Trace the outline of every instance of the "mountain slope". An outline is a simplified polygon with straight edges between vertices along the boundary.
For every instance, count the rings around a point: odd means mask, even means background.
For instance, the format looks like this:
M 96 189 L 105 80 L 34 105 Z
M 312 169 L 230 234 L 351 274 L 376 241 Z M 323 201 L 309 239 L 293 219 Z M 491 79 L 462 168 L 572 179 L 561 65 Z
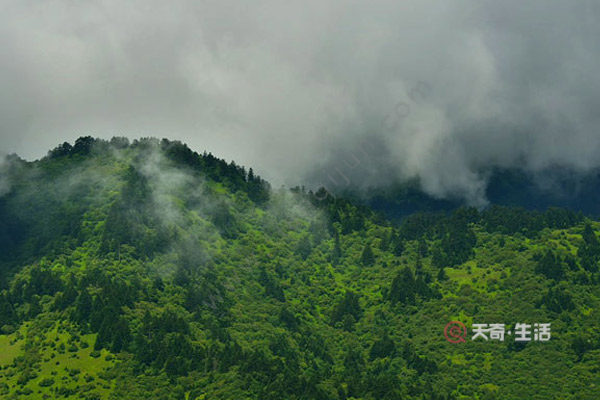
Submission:
M 28 163 L 13 157 L 2 169 L 3 185 L 8 188 L 0 200 L 1 347 L 0 392 L 4 398 L 135 399 L 485 399 L 554 398 L 595 399 L 600 386 L 600 245 L 596 234 L 600 224 L 561 208 L 540 212 L 495 206 L 483 211 L 461 207 L 450 213 L 412 214 L 396 225 L 369 209 L 321 191 L 315 194 L 298 189 L 274 191 L 252 171 L 191 150 L 181 143 L 146 139 L 130 143 L 118 137 L 108 142 L 81 137 L 73 146 L 64 143 L 39 162 Z M 552 338 L 548 342 L 472 341 L 452 345 L 444 337 L 444 326 L 451 320 L 474 323 L 552 323 Z

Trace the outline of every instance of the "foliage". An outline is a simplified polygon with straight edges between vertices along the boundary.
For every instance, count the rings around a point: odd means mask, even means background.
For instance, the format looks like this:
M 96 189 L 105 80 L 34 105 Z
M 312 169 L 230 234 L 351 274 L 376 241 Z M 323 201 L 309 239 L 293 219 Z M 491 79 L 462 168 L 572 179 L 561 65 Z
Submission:
M 439 212 L 411 213 L 395 223 L 352 199 L 333 196 L 325 191 L 274 190 L 253 171 L 192 150 L 182 143 L 153 139 L 104 141 L 85 137 L 59 146 L 41 160 L 29 163 L 14 157 L 10 163 L 11 191 L 0 198 L 0 397 L 8 399 L 66 398 L 71 399 L 388 399 L 597 398 L 600 347 L 600 247 L 597 235 L 600 224 L 568 210 L 529 211 L 521 208 L 491 206 L 487 209 L 455 208 Z M 547 343 L 484 342 L 448 343 L 443 336 L 444 325 L 453 319 L 469 323 L 552 323 L 553 338 Z

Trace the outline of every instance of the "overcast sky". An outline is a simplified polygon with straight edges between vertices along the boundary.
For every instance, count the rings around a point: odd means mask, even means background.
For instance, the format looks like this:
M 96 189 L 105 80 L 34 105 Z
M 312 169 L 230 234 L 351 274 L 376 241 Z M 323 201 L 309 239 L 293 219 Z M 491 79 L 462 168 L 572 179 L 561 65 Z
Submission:
M 486 180 L 478 171 L 487 166 L 521 166 L 533 170 L 557 163 L 584 169 L 600 165 L 600 39 L 600 1 L 505 0 L 499 1 L 330 1 L 255 1 L 0 0 L 0 152 L 16 152 L 29 160 L 40 157 L 57 144 L 82 136 L 153 136 L 184 140 L 196 151 L 210 150 L 217 156 L 249 166 L 276 183 L 321 182 L 327 186 L 384 184 L 398 178 L 419 176 L 428 192 L 439 195 L 457 194 L 477 202 Z

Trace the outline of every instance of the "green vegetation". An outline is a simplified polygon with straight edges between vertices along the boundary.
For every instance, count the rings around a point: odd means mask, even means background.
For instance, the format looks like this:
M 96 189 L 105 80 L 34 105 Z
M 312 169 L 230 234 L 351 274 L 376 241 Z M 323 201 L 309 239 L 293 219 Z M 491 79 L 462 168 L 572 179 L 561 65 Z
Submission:
M 42 160 L 29 163 L 12 156 L 6 176 L 11 189 L 0 201 L 0 397 L 4 399 L 452 399 L 597 399 L 600 388 L 600 246 L 598 238 L 599 223 L 567 210 L 529 211 L 517 208 L 494 206 L 482 211 L 463 207 L 447 213 L 416 213 L 395 224 L 367 208 L 320 190 L 316 194 L 299 188 L 274 190 L 252 171 L 205 154 L 200 156 L 181 143 L 148 139 L 131 142 L 121 138 L 104 141 L 81 137 L 73 146 L 63 143 Z M 549 342 L 480 341 L 452 344 L 444 340 L 444 327 L 451 319 L 471 323 L 552 323 L 552 338 Z

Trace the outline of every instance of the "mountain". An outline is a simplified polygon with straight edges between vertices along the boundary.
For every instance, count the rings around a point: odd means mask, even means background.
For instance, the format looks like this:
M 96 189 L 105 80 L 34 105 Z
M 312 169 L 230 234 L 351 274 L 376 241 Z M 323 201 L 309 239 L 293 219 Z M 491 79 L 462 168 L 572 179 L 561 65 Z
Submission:
M 485 198 L 480 201 L 493 205 L 520 207 L 530 210 L 543 211 L 550 207 L 559 207 L 583 213 L 594 218 L 600 217 L 600 170 L 594 169 L 585 172 L 566 167 L 553 166 L 533 173 L 520 168 L 492 168 L 481 172 L 481 175 L 486 177 Z M 399 222 L 405 217 L 416 212 L 449 211 L 459 207 L 468 206 L 467 202 L 458 196 L 443 198 L 438 198 L 422 191 L 418 178 L 385 187 L 370 188 L 366 190 L 346 190 L 340 195 L 384 214 L 390 220 Z
M 597 399 L 600 386 L 600 223 L 576 211 L 553 207 L 537 210 L 496 204 L 481 210 L 448 203 L 428 205 L 417 196 L 409 201 L 417 207 L 390 219 L 380 208 L 320 190 L 314 193 L 300 188 L 275 190 L 251 170 L 192 150 L 180 142 L 153 139 L 104 141 L 83 136 L 72 145 L 64 142 L 38 161 L 28 162 L 11 155 L 0 166 L 0 394 L 3 399 L 461 399 Z M 477 324 L 506 324 L 504 340 L 474 338 Z M 515 341 L 522 324 L 529 324 L 530 341 Z M 502 197 L 503 185 L 492 185 Z

